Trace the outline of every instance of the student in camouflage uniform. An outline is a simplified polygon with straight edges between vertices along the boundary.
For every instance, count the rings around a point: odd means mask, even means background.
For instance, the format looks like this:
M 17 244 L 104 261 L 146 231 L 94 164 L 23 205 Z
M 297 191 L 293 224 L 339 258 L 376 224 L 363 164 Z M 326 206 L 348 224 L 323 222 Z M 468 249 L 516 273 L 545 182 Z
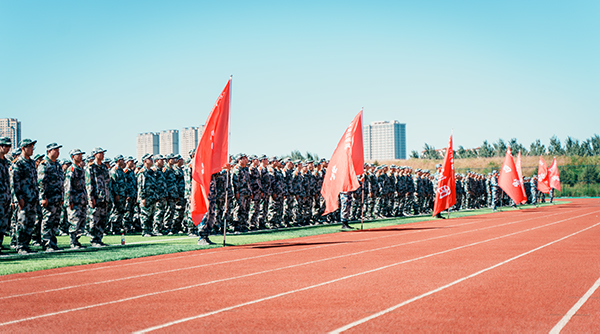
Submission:
M 153 235 L 159 236 L 163 235 L 162 231 L 165 229 L 165 217 L 167 210 L 167 205 L 168 189 L 164 174 L 164 158 L 161 154 L 154 156 L 154 181 L 156 201 L 155 203 L 154 216 Z
M 102 240 L 107 224 L 108 212 L 107 210 L 110 198 L 109 175 L 108 169 L 103 162 L 105 149 L 98 147 L 91 152 L 95 159 L 88 167 L 85 174 L 86 182 L 86 188 L 88 196 L 88 202 L 90 218 L 89 233 L 92 239 L 91 242 L 92 247 L 99 247 L 108 246 Z
M 135 173 L 135 159 L 132 157 L 127 157 L 126 161 L 125 159 L 126 166 L 123 171 L 125 178 L 125 194 L 126 198 L 125 207 L 123 218 L 123 224 L 126 233 L 134 232 L 135 228 L 134 224 L 135 208 L 137 204 L 137 176 Z
M 6 156 L 10 151 L 12 145 L 10 137 L 0 137 L 0 253 L 4 248 L 2 245 L 5 234 L 9 232 L 11 213 L 11 201 L 10 170 L 10 163 L 6 158 Z
M 79 239 L 84 233 L 86 219 L 87 201 L 88 203 L 85 179 L 85 172 L 83 168 L 84 162 L 82 158 L 83 152 L 78 149 L 73 149 L 70 153 L 73 163 L 66 171 L 64 185 L 64 204 L 67 209 L 68 220 L 70 225 L 69 229 L 70 241 L 70 247 L 74 249 L 86 248 L 80 244 Z
M 139 172 L 137 178 L 138 192 L 137 196 L 140 207 L 140 218 L 142 230 L 142 237 L 151 237 L 156 227 L 156 222 L 154 222 L 156 203 L 157 199 L 156 188 L 156 172 L 153 168 L 153 158 L 151 154 L 146 154 L 142 157 L 143 167 Z
M 498 200 L 498 186 L 497 179 L 498 175 L 497 171 L 494 170 L 491 174 L 490 179 L 489 177 L 490 200 L 491 208 L 495 211 L 497 210 Z
M 249 175 L 250 185 L 252 193 L 251 198 L 251 202 L 249 212 L 249 221 L 242 223 L 246 224 L 246 228 L 252 230 L 257 229 L 260 213 L 260 206 L 262 199 L 262 189 L 260 171 L 260 160 L 255 156 L 251 156 L 250 165 L 248 169 Z
M 166 157 L 167 163 L 165 167 L 163 167 L 163 176 L 165 181 L 166 191 L 166 199 L 165 203 L 166 207 L 166 211 L 164 215 L 164 226 L 167 233 L 171 236 L 174 232 L 176 233 L 173 223 L 175 212 L 175 207 L 178 200 L 179 194 L 177 187 L 176 175 L 174 167 L 177 160 L 173 154 L 171 154 Z
M 50 252 L 60 250 L 57 244 L 57 239 L 55 233 L 58 229 L 60 221 L 63 205 L 64 177 L 60 163 L 57 160 L 60 154 L 59 150 L 62 146 L 55 143 L 51 143 L 46 146 L 47 150 L 47 155 L 38 167 L 38 176 L 39 198 L 42 209 L 43 218 L 41 226 L 42 244 L 45 251 Z
M 124 226 L 123 222 L 127 201 L 127 181 L 124 169 L 125 165 L 124 156 L 119 155 L 114 158 L 115 166 L 111 168 L 109 173 L 110 181 L 110 191 L 113 205 L 110 213 L 109 224 L 109 228 L 106 230 L 111 230 L 113 234 L 119 233 L 123 230 L 124 232 Z
M 180 155 L 176 155 L 175 158 L 177 162 L 174 167 L 174 171 L 176 187 L 177 191 L 177 199 L 175 205 L 175 210 L 173 220 L 173 233 L 187 233 L 187 227 L 183 225 L 184 220 L 185 216 L 185 209 L 187 201 L 185 191 L 186 187 L 184 173 L 184 161 Z
M 282 171 L 283 198 L 283 207 L 282 222 L 282 226 L 287 227 L 291 226 L 293 219 L 294 198 L 294 194 L 292 190 L 292 181 L 294 169 L 294 165 L 288 157 L 284 161 L 285 165 Z
M 232 183 L 236 201 L 236 205 L 234 211 L 234 226 L 232 226 L 233 231 L 238 232 L 242 232 L 247 231 L 247 226 L 250 203 L 252 200 L 252 191 L 249 170 L 247 166 L 249 161 L 246 155 L 242 154 L 238 159 L 238 163 L 233 170 L 232 177 Z
M 209 186 L 208 197 L 209 204 L 206 212 L 198 227 L 200 237 L 197 244 L 202 246 L 211 245 L 215 244 L 209 239 L 209 235 L 213 228 L 216 219 L 216 188 L 218 173 L 213 173 L 211 177 Z
M 261 195 L 260 206 L 258 220 L 256 225 L 257 229 L 263 229 L 269 226 L 265 225 L 265 224 L 268 219 L 268 209 L 272 194 L 272 175 L 269 171 L 269 159 L 263 155 L 260 160 L 260 165 L 258 169 L 260 177 Z
M 16 211 L 17 215 L 15 230 L 16 234 L 16 249 L 20 255 L 24 255 L 35 252 L 30 249 L 29 245 L 32 236 L 32 232 L 36 222 L 37 208 L 39 204 L 39 195 L 37 181 L 37 174 L 35 166 L 35 162 L 31 159 L 36 141 L 29 139 L 23 139 L 20 144 L 21 154 L 12 166 L 11 174 L 12 184 L 12 195 L 17 205 Z

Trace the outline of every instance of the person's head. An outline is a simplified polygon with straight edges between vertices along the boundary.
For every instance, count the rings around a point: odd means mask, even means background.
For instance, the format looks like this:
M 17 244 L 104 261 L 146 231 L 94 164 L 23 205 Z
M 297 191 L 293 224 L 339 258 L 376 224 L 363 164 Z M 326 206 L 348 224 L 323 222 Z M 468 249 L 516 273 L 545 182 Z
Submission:
M 155 164 L 157 168 L 163 168 L 165 160 L 163 156 L 159 154 L 159 155 L 154 156 L 154 164 Z
M 20 144 L 21 151 L 21 155 L 25 157 L 26 158 L 30 158 L 33 154 L 37 141 L 29 139 L 23 139 Z
M 119 155 L 114 158 L 114 162 L 118 168 L 125 168 L 126 164 L 125 163 L 125 158 L 121 155 Z
M 70 151 L 70 155 L 72 160 L 75 165 L 80 166 L 82 165 L 83 158 L 83 154 L 86 152 L 83 152 L 79 149 L 74 149 Z
M 12 147 L 12 143 L 10 138 L 8 137 L 0 137 L 0 154 L 3 156 L 9 153 Z
M 105 150 L 100 147 L 96 147 L 92 152 L 92 154 L 96 163 L 99 164 L 103 163 Z
M 60 154 L 59 149 L 63 146 L 56 143 L 51 143 L 46 146 L 47 152 L 46 154 L 51 161 L 55 162 L 58 158 Z
M 148 169 L 152 167 L 153 165 L 153 155 L 149 154 L 145 154 L 142 158 L 142 160 L 144 167 L 148 168 Z

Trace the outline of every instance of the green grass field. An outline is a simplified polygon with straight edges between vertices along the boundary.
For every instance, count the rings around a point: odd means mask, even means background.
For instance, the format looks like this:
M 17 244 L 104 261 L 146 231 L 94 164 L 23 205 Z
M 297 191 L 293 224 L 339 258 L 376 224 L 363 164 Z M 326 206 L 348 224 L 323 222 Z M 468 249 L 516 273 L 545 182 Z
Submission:
M 52 253 L 41 252 L 41 248 L 34 247 L 39 253 L 21 256 L 14 251 L 2 251 L 0 258 L 0 275 L 4 275 L 48 269 L 144 257 L 156 255 L 190 251 L 206 248 L 212 248 L 223 247 L 223 235 L 214 235 L 209 238 L 217 244 L 213 246 L 197 246 L 197 239 L 182 235 L 164 236 L 148 238 L 144 238 L 139 235 L 125 235 L 126 244 L 121 246 L 121 235 L 107 235 L 103 241 L 112 246 L 100 248 L 88 248 L 81 250 L 70 250 L 69 245 L 69 236 L 58 236 L 58 245 L 65 250 Z M 241 245 L 308 236 L 340 232 L 340 224 L 331 224 L 273 230 L 259 231 L 240 234 L 227 234 L 226 239 L 227 246 Z M 367 229 L 397 225 L 409 224 L 417 222 L 433 220 L 431 216 L 408 217 L 384 219 L 364 222 L 364 228 Z M 490 213 L 491 209 L 481 209 L 469 211 L 451 212 L 450 217 L 457 217 L 470 216 Z M 89 245 L 89 238 L 83 236 L 79 241 L 84 245 Z M 354 227 L 360 229 L 361 221 L 350 223 Z M 8 248 L 9 238 L 5 238 L 4 246 Z M 502 211 L 517 210 L 506 206 Z M 521 206 L 522 209 L 531 208 L 531 205 Z M 442 214 L 446 217 L 447 213 Z

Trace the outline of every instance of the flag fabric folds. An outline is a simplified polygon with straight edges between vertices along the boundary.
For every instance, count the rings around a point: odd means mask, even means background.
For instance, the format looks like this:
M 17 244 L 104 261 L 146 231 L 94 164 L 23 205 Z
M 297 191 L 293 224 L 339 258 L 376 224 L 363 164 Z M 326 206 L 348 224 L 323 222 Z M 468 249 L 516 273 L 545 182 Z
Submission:
M 537 189 L 543 193 L 548 194 L 550 191 L 550 186 L 547 166 L 541 155 L 540 156 L 538 174 Z
M 522 185 L 519 180 L 519 176 L 517 171 L 510 148 L 508 148 L 503 165 L 502 169 L 500 171 L 498 182 L 499 187 L 517 204 L 522 203 L 526 198 L 522 189 Z
M 324 214 L 330 213 L 334 211 L 339 207 L 338 198 L 339 193 L 351 191 L 358 189 L 360 184 L 356 176 L 364 173 L 364 158 L 362 134 L 362 108 L 348 127 L 338 144 L 329 162 L 323 182 L 321 193 L 325 199 L 326 207 Z
M 549 183 L 550 187 L 559 190 L 557 191 L 561 191 L 561 185 L 558 167 L 557 164 L 556 158 L 554 158 L 552 163 L 549 169 L 548 168 L 549 179 Z
M 455 190 L 456 186 L 455 180 L 454 163 L 453 140 L 451 134 L 442 167 L 442 170 L 438 180 L 437 188 L 435 196 L 435 201 L 433 211 L 433 216 L 435 216 L 439 213 L 453 206 L 456 202 L 456 194 Z
M 520 183 L 524 198 L 525 198 L 523 202 L 524 204 L 527 200 L 524 184 L 522 169 L 521 156 L 521 152 L 520 150 L 517 156 L 516 163 L 517 164 L 515 164 Z
M 209 201 L 208 197 L 209 193 L 211 175 L 220 171 L 228 161 L 229 108 L 230 104 L 230 100 L 231 78 L 230 78 L 215 104 L 209 115 L 204 127 L 203 133 L 197 147 L 196 154 L 192 163 L 192 183 L 190 205 L 192 219 L 195 225 L 199 224 L 207 211 L 208 211 Z

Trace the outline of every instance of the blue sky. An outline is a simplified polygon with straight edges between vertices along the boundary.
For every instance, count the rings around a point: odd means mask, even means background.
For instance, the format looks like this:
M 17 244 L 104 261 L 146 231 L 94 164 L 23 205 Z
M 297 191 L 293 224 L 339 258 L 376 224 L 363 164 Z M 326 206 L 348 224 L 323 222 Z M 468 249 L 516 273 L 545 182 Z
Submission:
M 365 123 L 393 119 L 407 124 L 407 150 L 422 150 L 424 143 L 444 148 L 453 129 L 455 146 L 478 147 L 483 141 L 516 138 L 527 147 L 537 138 L 547 145 L 551 136 L 585 139 L 600 132 L 600 1 L 272 1 L 57 1 L 0 0 L 0 116 L 21 119 L 23 136 L 39 140 L 36 152 L 42 152 L 47 143 L 60 142 L 67 151 L 76 147 L 88 152 L 95 146 L 104 146 L 109 157 L 119 154 L 135 156 L 135 141 L 137 133 L 202 125 L 229 77 L 233 74 L 230 151 L 272 155 L 289 154 L 291 150 L 309 151 L 329 159 L 344 130 L 363 106 Z

